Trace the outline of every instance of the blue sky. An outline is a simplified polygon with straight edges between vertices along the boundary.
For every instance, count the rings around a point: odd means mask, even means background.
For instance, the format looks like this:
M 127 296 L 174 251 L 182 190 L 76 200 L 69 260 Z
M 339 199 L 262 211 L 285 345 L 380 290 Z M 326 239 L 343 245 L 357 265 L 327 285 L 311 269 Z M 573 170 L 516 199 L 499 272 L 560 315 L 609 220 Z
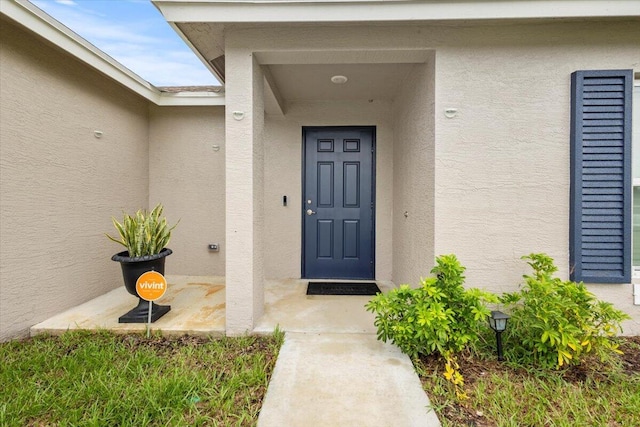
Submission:
M 147 0 L 31 0 L 31 2 L 91 43 L 149 82 L 157 86 L 216 85 L 218 82 L 163 18 L 160 12 Z

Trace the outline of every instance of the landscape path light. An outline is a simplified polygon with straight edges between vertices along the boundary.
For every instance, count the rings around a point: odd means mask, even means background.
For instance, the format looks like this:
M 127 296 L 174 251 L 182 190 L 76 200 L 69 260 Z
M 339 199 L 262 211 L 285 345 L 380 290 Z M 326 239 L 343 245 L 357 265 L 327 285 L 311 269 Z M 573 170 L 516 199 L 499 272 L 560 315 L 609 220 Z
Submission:
M 496 334 L 496 338 L 498 358 L 499 361 L 504 361 L 503 352 L 501 334 L 506 330 L 507 322 L 510 316 L 500 311 L 492 311 L 489 318 L 489 323 L 490 327 L 494 330 Z

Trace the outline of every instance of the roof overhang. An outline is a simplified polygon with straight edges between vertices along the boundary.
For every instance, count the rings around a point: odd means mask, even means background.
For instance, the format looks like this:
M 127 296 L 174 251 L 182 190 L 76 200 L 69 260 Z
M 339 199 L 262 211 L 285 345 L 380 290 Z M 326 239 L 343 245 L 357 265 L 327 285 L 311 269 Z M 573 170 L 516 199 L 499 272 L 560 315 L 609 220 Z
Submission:
M 215 65 L 225 57 L 225 31 L 229 26 L 326 25 L 413 25 L 423 23 L 463 23 L 467 25 L 474 23 L 519 22 L 528 21 L 602 19 L 625 19 L 640 17 L 640 0 L 635 0 L 150 0 L 207 67 L 214 73 L 221 82 L 225 81 L 224 69 Z M 274 64 L 334 63 L 341 62 L 334 52 L 326 52 L 327 58 L 322 58 L 323 52 L 256 52 L 256 57 L 265 70 L 266 87 L 282 114 L 286 109 L 285 101 L 268 66 Z M 359 57 L 369 52 L 344 52 L 347 57 L 343 63 L 378 63 L 382 61 Z M 398 63 L 425 62 L 421 60 L 401 58 Z M 410 56 L 416 52 L 401 52 Z
M 1 0 L 0 5 L 0 14 L 5 16 L 51 43 L 59 48 L 134 92 L 159 106 L 208 106 L 225 105 L 224 92 L 203 92 L 169 93 L 163 92 L 106 54 L 28 1 L 24 0 Z
M 252 23 L 321 23 L 360 22 L 379 23 L 463 20 L 540 19 L 557 18 L 613 18 L 636 17 L 640 15 L 640 1 L 634 0 L 433 0 L 232 0 L 152 0 L 169 22 Z

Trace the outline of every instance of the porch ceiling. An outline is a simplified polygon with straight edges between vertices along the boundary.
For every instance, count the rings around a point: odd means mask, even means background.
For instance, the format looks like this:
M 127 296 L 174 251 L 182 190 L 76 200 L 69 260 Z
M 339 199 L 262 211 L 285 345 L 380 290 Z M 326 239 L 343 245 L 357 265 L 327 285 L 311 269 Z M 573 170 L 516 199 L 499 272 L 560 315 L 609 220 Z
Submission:
M 256 52 L 256 58 L 262 66 L 266 76 L 265 93 L 265 108 L 267 113 L 285 113 L 287 103 L 301 101 L 323 101 L 392 100 L 401 82 L 414 63 L 424 63 L 429 56 L 428 51 L 412 49 L 364 51 L 359 50 L 323 51 L 314 50 L 304 51 L 282 51 Z M 224 30 L 226 24 L 213 22 L 181 22 L 172 24 L 206 65 L 215 73 L 212 64 L 216 58 L 224 55 Z M 349 82 L 341 85 L 333 84 L 330 78 L 335 75 L 345 75 Z
M 276 85 L 285 102 L 299 101 L 380 100 L 388 100 L 392 99 L 401 82 L 413 64 L 394 64 L 292 64 L 266 65 L 269 69 Z M 347 76 L 348 80 L 345 84 L 335 84 L 331 82 L 331 77 L 337 75 Z

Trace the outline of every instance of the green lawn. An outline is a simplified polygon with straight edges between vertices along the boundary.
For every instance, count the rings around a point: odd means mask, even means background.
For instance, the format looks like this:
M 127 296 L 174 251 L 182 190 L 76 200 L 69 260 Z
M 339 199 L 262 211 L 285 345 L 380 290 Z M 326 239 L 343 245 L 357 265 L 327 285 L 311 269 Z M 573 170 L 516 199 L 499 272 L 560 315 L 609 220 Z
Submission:
M 465 378 L 465 391 L 469 398 L 465 400 L 457 400 L 451 386 L 442 375 L 442 361 L 432 356 L 415 362 L 424 386 L 441 421 L 444 426 L 543 426 L 640 427 L 640 337 L 621 338 L 623 354 L 610 363 L 602 363 L 597 359 L 586 360 L 579 366 L 559 371 L 547 371 L 495 361 L 495 357 L 487 355 L 480 357 L 467 354 L 459 357 L 461 372 Z
M 0 344 L 0 426 L 193 426 L 250 426 L 255 424 L 283 336 L 278 332 L 272 337 L 249 337 L 214 339 L 185 336 L 177 338 L 147 337 L 143 335 L 119 335 L 103 332 L 69 332 L 59 337 L 45 336 Z M 424 385 L 443 426 L 640 426 L 640 338 L 622 339 L 623 355 L 608 365 L 593 359 L 579 366 L 559 371 L 544 371 L 495 361 L 494 357 L 464 355 L 459 357 L 460 369 L 465 378 L 465 391 L 470 398 L 460 401 L 442 374 L 442 361 L 434 357 L 423 358 L 415 363 Z
M 244 426 L 255 425 L 260 408 L 283 337 L 278 331 L 273 337 L 251 337 L 215 339 L 186 336 L 175 338 L 156 336 L 147 339 L 142 335 L 118 335 L 105 331 L 97 333 L 68 332 L 59 337 L 41 336 L 22 341 L 0 343 L 0 426 L 48 425 L 103 426 L 238 425 Z

